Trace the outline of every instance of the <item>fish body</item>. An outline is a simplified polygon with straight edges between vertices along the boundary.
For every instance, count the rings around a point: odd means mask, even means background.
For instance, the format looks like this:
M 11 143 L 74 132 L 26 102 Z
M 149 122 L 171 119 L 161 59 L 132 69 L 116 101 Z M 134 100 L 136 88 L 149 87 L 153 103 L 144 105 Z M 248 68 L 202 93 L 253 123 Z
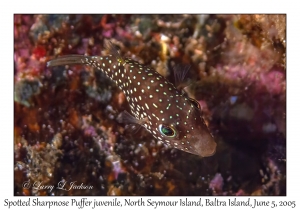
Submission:
M 109 47 L 112 55 L 104 56 L 94 56 L 72 55 L 63 56 L 55 59 L 48 62 L 48 66 L 66 65 L 75 64 L 83 64 L 91 66 L 105 73 L 124 93 L 129 103 L 133 116 L 125 113 L 123 117 L 129 119 L 128 122 L 139 124 L 145 128 L 157 139 L 171 147 L 187 152 L 204 157 L 210 156 L 214 154 L 216 149 L 216 144 L 205 123 L 202 117 L 200 108 L 195 101 L 186 96 L 182 91 L 177 89 L 174 85 L 156 71 L 133 60 L 128 58 L 122 58 L 113 48 Z

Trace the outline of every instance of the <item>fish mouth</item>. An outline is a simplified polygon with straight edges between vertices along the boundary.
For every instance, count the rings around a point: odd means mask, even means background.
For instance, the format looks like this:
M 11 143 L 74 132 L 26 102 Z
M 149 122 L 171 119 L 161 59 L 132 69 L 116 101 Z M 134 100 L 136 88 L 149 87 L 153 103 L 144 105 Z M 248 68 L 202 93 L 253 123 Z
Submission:
M 196 154 L 202 157 L 208 157 L 213 155 L 216 153 L 216 149 L 217 145 L 213 137 L 209 134 L 204 134 L 196 136 L 195 136 L 197 140 L 195 141 L 194 146 L 194 150 Z
M 201 156 L 204 157 L 208 157 L 213 156 L 216 152 L 216 148 L 217 146 L 216 141 L 215 143 L 214 141 L 210 143 L 209 146 L 202 150 L 204 151 L 201 151 Z

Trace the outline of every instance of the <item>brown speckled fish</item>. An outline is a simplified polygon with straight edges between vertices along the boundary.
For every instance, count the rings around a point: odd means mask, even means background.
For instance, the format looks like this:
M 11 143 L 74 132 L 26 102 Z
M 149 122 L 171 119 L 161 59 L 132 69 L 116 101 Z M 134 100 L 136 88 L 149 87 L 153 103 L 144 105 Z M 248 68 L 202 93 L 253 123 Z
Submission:
M 48 62 L 47 65 L 50 66 L 77 64 L 83 64 L 91 66 L 105 73 L 125 94 L 131 108 L 131 112 L 135 117 L 126 112 L 122 113 L 121 121 L 125 121 L 131 123 L 135 123 L 143 126 L 157 139 L 174 148 L 197 155 L 204 157 L 210 156 L 214 154 L 216 149 L 216 144 L 205 123 L 202 117 L 199 104 L 194 100 L 186 96 L 182 91 L 175 88 L 175 86 L 154 70 L 130 59 L 121 57 L 111 43 L 106 43 L 107 47 L 110 51 L 111 55 L 101 57 L 101 56 L 68 55 L 57 58 Z

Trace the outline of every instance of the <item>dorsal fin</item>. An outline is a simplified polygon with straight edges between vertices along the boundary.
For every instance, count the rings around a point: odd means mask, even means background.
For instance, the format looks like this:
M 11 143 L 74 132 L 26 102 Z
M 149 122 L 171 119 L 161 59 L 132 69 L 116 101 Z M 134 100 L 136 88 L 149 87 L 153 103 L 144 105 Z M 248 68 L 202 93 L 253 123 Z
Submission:
M 118 62 L 124 62 L 123 58 L 122 57 L 117 49 L 112 43 L 113 42 L 111 42 L 107 40 L 104 41 L 104 47 L 110 52 L 108 53 L 117 58 Z

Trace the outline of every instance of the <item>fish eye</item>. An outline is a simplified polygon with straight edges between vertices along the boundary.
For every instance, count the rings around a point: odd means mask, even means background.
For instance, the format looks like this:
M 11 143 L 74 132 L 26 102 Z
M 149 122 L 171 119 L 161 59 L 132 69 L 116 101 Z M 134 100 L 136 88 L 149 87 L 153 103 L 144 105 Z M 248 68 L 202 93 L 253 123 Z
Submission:
M 197 100 L 193 99 L 194 98 L 189 98 L 190 102 L 199 109 L 201 109 L 201 107 Z
M 176 135 L 176 131 L 175 129 L 171 127 L 166 125 L 160 124 L 159 126 L 159 130 L 162 135 L 169 137 L 175 137 Z

